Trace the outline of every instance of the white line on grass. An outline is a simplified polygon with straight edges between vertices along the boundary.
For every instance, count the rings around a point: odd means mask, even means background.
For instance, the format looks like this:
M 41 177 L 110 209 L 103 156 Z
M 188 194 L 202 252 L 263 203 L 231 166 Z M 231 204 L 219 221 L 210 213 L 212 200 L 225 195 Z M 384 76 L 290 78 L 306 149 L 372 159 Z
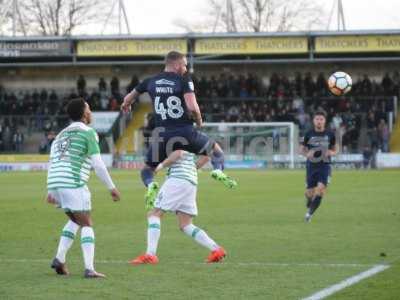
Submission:
M 376 266 L 373 264 L 345 263 L 288 263 L 266 262 L 223 262 L 217 265 L 240 266 L 249 266 L 284 267 L 291 267 L 295 266 L 302 267 L 333 267 L 342 268 L 351 267 L 365 267 Z M 24 259 L 4 258 L 0 258 L 0 263 L 38 263 L 47 263 L 51 261 L 51 259 Z M 166 261 L 161 264 L 175 264 L 198 265 L 208 265 L 210 264 L 200 262 L 170 261 Z M 127 264 L 128 260 L 97 260 L 94 262 L 101 264 Z
M 320 300 L 325 298 L 337 292 L 357 283 L 364 279 L 375 275 L 389 268 L 389 265 L 377 265 L 365 271 L 348 278 L 338 283 L 328 287 L 315 293 L 308 297 L 301 299 L 304 300 Z

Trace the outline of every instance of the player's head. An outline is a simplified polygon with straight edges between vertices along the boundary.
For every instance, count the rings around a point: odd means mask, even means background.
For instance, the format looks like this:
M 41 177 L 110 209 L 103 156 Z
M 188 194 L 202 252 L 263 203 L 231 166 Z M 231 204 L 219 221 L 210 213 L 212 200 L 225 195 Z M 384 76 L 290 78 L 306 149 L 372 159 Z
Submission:
M 313 119 L 314 128 L 319 131 L 323 131 L 325 129 L 326 119 L 326 113 L 322 111 L 319 111 L 315 112 Z
M 165 60 L 165 67 L 166 71 L 173 72 L 174 72 L 180 75 L 184 75 L 187 71 L 187 60 L 185 55 L 179 52 L 175 51 L 171 51 L 166 55 Z
M 86 102 L 81 98 L 75 98 L 77 99 L 72 99 L 68 104 L 67 109 L 67 113 L 71 120 L 74 121 L 81 121 L 85 123 L 86 124 L 90 124 L 92 120 L 91 111 L 89 106 L 87 102 Z

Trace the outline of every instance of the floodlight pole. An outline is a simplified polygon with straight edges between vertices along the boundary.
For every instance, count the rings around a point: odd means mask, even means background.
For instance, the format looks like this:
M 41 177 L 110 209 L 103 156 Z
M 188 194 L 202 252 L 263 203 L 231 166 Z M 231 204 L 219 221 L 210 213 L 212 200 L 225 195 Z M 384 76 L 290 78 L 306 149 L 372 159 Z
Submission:
M 226 11 L 227 19 L 227 31 L 230 32 L 237 32 L 236 22 L 235 21 L 232 2 L 231 0 L 226 0 L 226 7 L 227 13 Z
M 346 29 L 344 13 L 343 4 L 342 5 L 342 0 L 338 0 L 338 30 L 340 30 L 340 23 L 342 26 L 342 30 L 345 31 Z
M 342 0 L 333 0 L 333 4 L 330 13 L 327 26 L 327 31 L 328 29 L 329 31 L 332 19 L 336 9 L 337 17 L 337 30 L 339 31 L 343 30 L 344 32 L 346 29 L 345 21 L 344 10 Z
M 121 5 L 121 0 L 119 0 L 118 3 L 118 22 L 119 34 L 121 35 L 122 30 L 121 29 L 121 7 L 120 3 Z
M 106 28 L 109 23 L 110 19 L 113 14 L 115 6 L 118 5 L 118 32 L 121 36 L 122 32 L 122 22 L 124 22 L 128 34 L 131 34 L 129 22 L 127 17 L 125 5 L 123 0 L 114 0 L 109 13 L 104 24 L 101 33 L 103 35 Z
M 12 15 L 12 34 L 15 38 L 16 34 L 16 29 L 17 13 L 17 0 L 13 0 Z
M 18 0 L 13 0 L 7 3 L 10 3 L 3 6 L 3 11 L 1 11 L 0 18 L 0 23 L 3 23 L 9 13 L 12 17 L 11 32 L 14 37 L 17 35 L 17 26 L 19 26 L 22 31 L 23 35 L 26 36 L 26 32 L 25 27 L 22 21 L 22 17 L 20 12 Z
M 218 10 L 216 18 L 214 23 L 212 32 L 215 33 L 216 31 L 217 25 L 219 21 L 222 9 L 222 7 L 219 7 Z
M 122 9 L 122 13 L 124 18 L 125 24 L 127 28 L 127 33 L 130 34 L 131 34 L 130 29 L 130 27 L 126 12 L 126 7 L 125 9 L 124 1 L 122 0 L 120 0 L 120 6 Z
M 230 0 L 226 0 L 225 7 L 226 5 L 226 18 L 227 18 L 226 22 L 227 28 L 226 27 L 227 32 L 237 32 L 237 30 L 236 23 L 234 18 L 233 11 L 232 1 Z M 216 31 L 219 20 L 220 20 L 223 8 L 222 4 L 218 9 L 216 18 L 214 23 L 212 32 L 215 33 Z

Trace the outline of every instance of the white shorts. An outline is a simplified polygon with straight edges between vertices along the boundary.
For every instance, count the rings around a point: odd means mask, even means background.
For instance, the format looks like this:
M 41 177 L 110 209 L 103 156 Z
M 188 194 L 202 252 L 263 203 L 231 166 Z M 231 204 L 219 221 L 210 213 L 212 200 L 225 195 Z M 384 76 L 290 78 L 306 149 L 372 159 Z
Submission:
M 91 193 L 86 185 L 79 188 L 72 189 L 68 189 L 62 188 L 54 190 L 48 191 L 55 199 L 58 205 L 67 212 L 84 212 L 91 211 Z
M 155 201 L 155 208 L 158 208 L 164 211 L 175 212 L 182 212 L 194 216 L 198 213 L 196 200 L 197 186 L 193 184 L 186 180 L 177 178 L 168 178 L 164 183 L 161 188 L 159 192 Z

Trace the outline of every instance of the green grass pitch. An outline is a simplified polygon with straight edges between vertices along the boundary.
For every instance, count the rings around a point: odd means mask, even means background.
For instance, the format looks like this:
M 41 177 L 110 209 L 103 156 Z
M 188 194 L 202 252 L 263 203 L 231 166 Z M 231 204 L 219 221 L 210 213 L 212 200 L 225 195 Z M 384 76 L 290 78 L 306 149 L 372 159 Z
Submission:
M 238 189 L 230 191 L 210 178 L 208 172 L 201 172 L 198 196 L 199 214 L 194 223 L 205 230 L 229 252 L 225 263 L 209 265 L 203 263 L 208 252 L 178 230 L 175 215 L 169 215 L 163 220 L 159 251 L 160 265 L 132 267 L 126 262 L 144 251 L 146 225 L 143 198 L 144 191 L 137 171 L 113 171 L 112 175 L 122 194 L 122 202 L 113 203 L 106 190 L 93 174 L 90 184 L 93 204 L 94 229 L 96 236 L 96 269 L 109 277 L 104 280 L 83 280 L 83 265 L 79 241 L 75 242 L 66 259 L 72 275 L 68 277 L 56 276 L 48 266 L 55 253 L 60 233 L 66 219 L 62 212 L 45 203 L 45 172 L 19 173 L 0 173 L 0 299 L 300 299 L 381 263 L 392 265 L 387 270 L 333 295 L 331 299 L 400 299 L 400 170 L 384 171 L 336 171 L 326 197 L 310 224 L 304 224 L 305 202 L 303 198 L 304 171 L 234 171 L 228 172 L 239 181 Z

